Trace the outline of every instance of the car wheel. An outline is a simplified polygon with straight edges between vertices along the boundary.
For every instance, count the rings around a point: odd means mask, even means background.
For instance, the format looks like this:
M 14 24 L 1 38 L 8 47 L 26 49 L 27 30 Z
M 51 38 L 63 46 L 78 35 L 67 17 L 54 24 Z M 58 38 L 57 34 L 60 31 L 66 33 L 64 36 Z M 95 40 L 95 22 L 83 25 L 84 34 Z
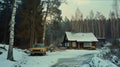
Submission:
M 45 53 L 42 54 L 45 55 L 46 55 L 46 51 Z
M 33 53 L 30 53 L 30 56 L 33 56 Z

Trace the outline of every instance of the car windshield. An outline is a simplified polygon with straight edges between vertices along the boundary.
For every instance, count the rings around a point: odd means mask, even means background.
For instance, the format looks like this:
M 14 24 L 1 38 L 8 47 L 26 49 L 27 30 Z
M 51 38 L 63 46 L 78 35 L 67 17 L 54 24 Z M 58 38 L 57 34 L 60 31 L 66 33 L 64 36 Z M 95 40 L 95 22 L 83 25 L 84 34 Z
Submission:
M 43 48 L 45 46 L 42 44 L 37 44 L 32 46 L 35 48 Z

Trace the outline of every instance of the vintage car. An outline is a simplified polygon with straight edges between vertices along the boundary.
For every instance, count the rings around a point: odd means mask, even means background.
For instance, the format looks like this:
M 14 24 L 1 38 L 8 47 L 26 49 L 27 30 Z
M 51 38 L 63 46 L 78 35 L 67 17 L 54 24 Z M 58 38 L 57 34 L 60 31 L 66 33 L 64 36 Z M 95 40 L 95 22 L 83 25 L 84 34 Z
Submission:
M 47 55 L 46 54 L 46 46 L 45 48 L 44 44 L 34 44 L 36 45 L 31 45 L 33 46 L 29 49 L 30 51 L 30 55 L 37 54 Z

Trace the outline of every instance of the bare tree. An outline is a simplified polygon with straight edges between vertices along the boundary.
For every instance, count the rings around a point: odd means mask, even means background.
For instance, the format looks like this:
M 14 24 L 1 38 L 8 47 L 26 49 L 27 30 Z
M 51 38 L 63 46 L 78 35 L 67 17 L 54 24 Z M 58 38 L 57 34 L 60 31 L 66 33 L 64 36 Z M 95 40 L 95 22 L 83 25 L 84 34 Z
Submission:
M 119 9 L 118 0 L 113 0 L 113 8 L 116 18 L 119 18 Z
M 94 21 L 93 23 L 94 18 L 94 14 L 92 10 L 91 11 L 89 15 L 89 19 L 91 20 L 91 30 L 94 34 Z
M 83 15 L 79 8 L 77 8 L 75 14 L 75 18 L 78 22 L 78 20 L 83 20 Z
M 44 23 L 44 27 L 43 38 L 43 42 L 45 45 L 45 38 L 46 26 L 46 19 L 48 15 L 50 4 L 50 0 L 47 0 L 49 1 L 45 3 L 47 3 L 47 6 L 45 14 L 43 21 Z M 44 2 L 43 1 L 43 3 L 44 3 Z
M 94 13 L 92 9 L 89 14 L 89 19 L 93 20 L 94 18 Z
M 10 24 L 10 35 L 9 44 L 9 48 L 8 52 L 7 59 L 13 61 L 14 60 L 13 55 L 13 51 L 14 39 L 14 29 L 15 21 L 16 9 L 16 0 L 14 0 L 14 2 L 12 14 Z

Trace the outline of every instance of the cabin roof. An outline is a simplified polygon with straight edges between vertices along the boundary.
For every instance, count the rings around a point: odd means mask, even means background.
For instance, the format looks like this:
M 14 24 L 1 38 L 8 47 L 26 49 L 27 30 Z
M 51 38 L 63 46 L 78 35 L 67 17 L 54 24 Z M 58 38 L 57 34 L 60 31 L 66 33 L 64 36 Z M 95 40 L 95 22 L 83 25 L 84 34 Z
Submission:
M 92 33 L 76 33 L 70 32 L 66 32 L 66 36 L 68 40 L 68 41 L 72 41 L 83 42 L 97 42 L 98 41 L 94 34 Z

